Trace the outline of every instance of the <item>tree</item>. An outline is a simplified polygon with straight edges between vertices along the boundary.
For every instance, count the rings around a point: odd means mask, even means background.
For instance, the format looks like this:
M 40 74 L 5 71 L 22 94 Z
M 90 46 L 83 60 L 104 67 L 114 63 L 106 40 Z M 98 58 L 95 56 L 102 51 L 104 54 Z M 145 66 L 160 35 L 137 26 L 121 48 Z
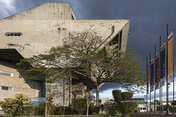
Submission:
M 175 100 L 171 102 L 171 105 L 176 105 L 176 100 Z
M 89 109 L 90 104 L 93 98 L 92 94 L 91 96 L 91 91 L 92 90 L 88 89 L 87 90 L 85 93 L 85 95 L 87 103 L 87 113 L 86 117 L 88 117 Z
M 160 105 L 160 102 L 158 100 L 154 100 L 154 102 L 158 105 Z M 172 103 L 171 102 L 171 104 L 172 104 Z
M 121 115 L 126 117 L 130 112 L 134 112 L 135 108 L 137 107 L 137 103 L 135 102 L 133 102 L 125 101 L 131 99 L 133 96 L 133 92 L 122 92 L 121 94 L 121 90 L 113 90 L 112 92 L 114 99 L 117 104 L 118 107 L 116 108 L 123 114 Z
M 128 91 L 137 91 L 139 92 L 144 91 L 144 86 L 146 83 L 145 73 L 140 70 L 140 66 L 139 64 L 142 60 L 141 56 L 137 53 L 135 53 L 133 49 L 128 49 L 127 53 L 121 51 L 117 48 L 109 47 L 102 47 L 102 44 L 104 44 L 102 37 L 98 36 L 96 32 L 84 32 L 82 33 L 77 33 L 69 34 L 69 38 L 64 38 L 62 46 L 56 47 L 51 48 L 47 53 L 32 57 L 23 59 L 20 63 L 16 64 L 19 66 L 19 71 L 25 72 L 27 75 L 26 80 L 32 79 L 37 76 L 40 76 L 40 78 L 46 79 L 46 82 L 52 82 L 58 78 L 63 79 L 67 77 L 76 78 L 72 73 L 81 74 L 90 79 L 94 79 L 93 81 L 96 87 L 96 103 L 98 107 L 99 93 L 99 89 L 101 84 L 105 82 L 119 83 L 122 87 Z
M 46 97 L 46 104 L 47 110 L 46 108 L 47 112 L 47 117 L 49 117 L 50 113 L 52 109 L 53 104 L 53 100 L 55 95 L 53 92 L 50 96 Z M 45 116 L 46 116 L 46 115 L 45 114 Z

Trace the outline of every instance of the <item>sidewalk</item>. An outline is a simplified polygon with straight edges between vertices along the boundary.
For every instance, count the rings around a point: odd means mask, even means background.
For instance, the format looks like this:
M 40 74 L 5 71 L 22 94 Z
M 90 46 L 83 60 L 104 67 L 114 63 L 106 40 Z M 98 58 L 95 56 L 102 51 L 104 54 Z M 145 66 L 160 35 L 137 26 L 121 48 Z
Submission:
M 161 116 L 166 117 L 176 117 L 176 113 L 174 116 L 172 113 L 170 113 L 167 115 L 163 113 L 164 114 L 158 114 L 160 113 L 152 114 L 154 113 L 151 114 L 147 113 L 149 114 L 145 113 L 130 113 L 130 117 L 153 117 L 151 116 L 156 117 L 163 117 Z

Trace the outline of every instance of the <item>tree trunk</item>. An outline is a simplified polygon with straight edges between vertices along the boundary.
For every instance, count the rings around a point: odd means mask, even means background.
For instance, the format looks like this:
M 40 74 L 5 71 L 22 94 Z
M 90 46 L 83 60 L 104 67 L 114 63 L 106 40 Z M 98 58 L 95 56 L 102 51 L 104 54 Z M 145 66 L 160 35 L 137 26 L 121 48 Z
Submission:
M 86 117 L 88 117 L 89 105 L 89 101 L 88 103 L 89 99 L 88 101 L 88 95 L 87 97 L 87 113 Z
M 47 117 L 47 102 L 45 102 L 45 117 Z
M 99 106 L 99 85 L 97 83 L 96 95 L 96 106 Z

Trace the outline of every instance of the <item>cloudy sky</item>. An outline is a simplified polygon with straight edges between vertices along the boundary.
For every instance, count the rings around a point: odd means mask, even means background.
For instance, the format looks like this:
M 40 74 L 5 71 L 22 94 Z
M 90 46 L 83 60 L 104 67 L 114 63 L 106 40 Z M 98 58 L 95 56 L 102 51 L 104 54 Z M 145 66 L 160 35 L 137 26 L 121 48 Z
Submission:
M 0 19 L 4 18 L 23 11 L 42 4 L 48 2 L 68 2 L 70 3 L 77 18 L 78 19 L 130 19 L 130 34 L 128 39 L 128 43 L 127 48 L 133 48 L 141 54 L 143 58 L 149 58 L 150 51 L 153 59 L 154 55 L 154 48 L 156 44 L 158 51 L 159 47 L 159 35 L 162 39 L 162 44 L 166 39 L 166 25 L 169 24 L 169 33 L 174 29 L 176 29 L 176 0 L 0 0 Z M 107 82 L 100 90 L 100 97 L 112 97 L 112 93 L 111 93 L 113 89 L 117 89 L 120 87 L 117 85 L 111 85 Z M 145 63 L 142 63 L 141 69 L 145 72 Z M 138 94 L 133 97 L 143 97 L 143 94 Z M 175 41 L 173 46 L 176 47 Z

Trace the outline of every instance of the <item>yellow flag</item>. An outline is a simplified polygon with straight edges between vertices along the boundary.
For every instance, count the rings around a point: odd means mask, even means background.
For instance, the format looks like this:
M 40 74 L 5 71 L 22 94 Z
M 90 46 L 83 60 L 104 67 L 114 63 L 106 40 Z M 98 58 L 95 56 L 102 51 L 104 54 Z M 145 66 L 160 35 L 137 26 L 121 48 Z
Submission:
M 174 62 L 173 61 L 173 30 L 168 37 L 168 83 L 172 82 L 173 80 L 173 66 Z

